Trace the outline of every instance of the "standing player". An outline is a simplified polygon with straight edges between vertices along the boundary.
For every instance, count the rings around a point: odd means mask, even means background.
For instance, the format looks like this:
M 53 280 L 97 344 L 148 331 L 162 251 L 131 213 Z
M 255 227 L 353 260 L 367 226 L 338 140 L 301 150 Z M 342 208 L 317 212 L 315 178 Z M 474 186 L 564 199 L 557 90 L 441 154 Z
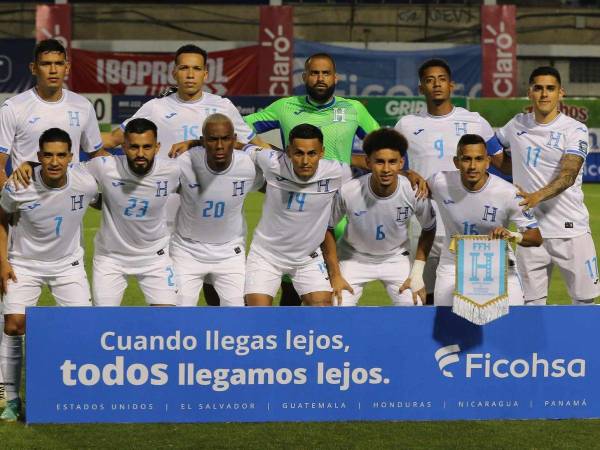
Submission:
M 267 183 L 265 199 L 261 219 L 255 231 L 247 261 L 245 288 L 245 299 L 249 306 L 270 306 L 279 287 L 282 275 L 288 275 L 305 305 L 322 306 L 331 305 L 331 287 L 320 248 L 326 233 L 333 197 L 344 181 L 351 179 L 350 166 L 336 161 L 323 160 L 323 135 L 317 127 L 307 124 L 302 124 L 293 128 L 289 137 L 289 144 L 285 153 L 274 150 L 259 151 L 255 148 L 249 151 L 258 168 L 262 170 Z
M 365 159 L 361 156 L 352 156 L 352 146 L 355 135 L 362 139 L 370 132 L 379 128 L 379 125 L 359 101 L 334 96 L 337 79 L 335 63 L 332 57 L 324 52 L 309 56 L 305 62 L 302 78 L 305 85 L 306 94 L 279 99 L 263 110 L 243 118 L 257 133 L 262 133 L 275 129 L 280 129 L 284 149 L 289 143 L 287 138 L 294 127 L 300 124 L 306 123 L 319 127 L 324 135 L 324 159 L 335 160 L 363 167 Z M 300 299 L 289 282 L 283 281 L 281 305 L 300 305 Z M 258 141 L 258 145 L 269 146 L 266 142 Z
M 405 138 L 394 129 L 381 129 L 371 133 L 365 138 L 363 147 L 371 173 L 344 184 L 335 199 L 330 226 L 335 225 L 340 217 L 347 215 L 348 224 L 339 245 L 339 269 L 335 252 L 325 256 L 335 295 L 343 306 L 356 306 L 361 296 L 364 284 L 371 281 L 382 280 L 394 305 L 408 305 L 419 304 L 417 294 L 424 286 L 422 275 L 426 259 L 435 237 L 436 218 L 429 199 L 418 200 L 408 180 L 399 174 L 402 169 L 408 144 Z M 421 236 L 412 270 L 409 256 L 408 221 L 415 214 L 422 226 Z M 352 289 L 344 289 L 347 279 Z M 331 229 L 329 239 L 333 239 Z
M 453 159 L 456 155 L 457 144 L 461 136 L 468 133 L 480 135 L 487 141 L 493 139 L 494 133 L 488 122 L 476 112 L 471 112 L 463 108 L 453 106 L 451 98 L 454 87 L 449 66 L 444 60 L 432 59 L 423 63 L 419 69 L 419 92 L 425 96 L 427 109 L 417 114 L 406 115 L 399 120 L 395 127 L 400 133 L 408 139 L 408 159 L 410 168 L 426 178 L 440 171 L 450 171 L 455 170 Z M 432 295 L 435 284 L 435 275 L 441 252 L 441 247 L 446 234 L 444 224 L 438 219 L 435 241 L 425 267 L 424 276 L 428 299 L 428 304 L 432 303 Z M 411 248 L 416 249 L 420 228 L 417 220 L 412 219 L 411 224 Z M 437 212 L 438 204 L 434 203 Z
M 567 288 L 574 304 L 593 304 L 600 291 L 596 253 L 589 225 L 589 215 L 583 199 L 582 182 L 582 167 L 588 152 L 588 131 L 585 125 L 559 112 L 558 105 L 564 94 L 559 73 L 554 67 L 539 67 L 530 74 L 528 94 L 533 106 L 533 113 L 519 113 L 496 133 L 501 147 L 493 156 L 494 164 L 508 172 L 512 169 L 513 178 L 523 197 L 522 205 L 535 211 L 544 239 L 543 247 L 518 249 L 517 258 L 522 277 L 526 301 L 530 304 L 546 304 L 549 280 L 554 263 L 558 266 L 566 282 Z
M 4 375 L 8 401 L 0 419 L 8 421 L 17 420 L 20 414 L 19 386 L 21 377 L 22 351 L 25 328 L 25 308 L 37 304 L 43 284 L 48 285 L 58 304 L 62 306 L 91 306 L 89 286 L 83 262 L 83 249 L 80 242 L 80 233 L 82 218 L 89 204 L 97 199 L 97 186 L 94 178 L 79 168 L 67 169 L 73 158 L 71 138 L 67 132 L 56 128 L 44 131 L 39 140 L 39 151 L 37 155 L 42 166 L 35 169 L 35 180 L 25 189 L 17 191 L 11 181 L 5 185 L 0 201 L 0 273 L 5 319 L 3 340 L 0 346 L 0 366 Z M 10 227 L 10 244 L 8 237 Z
M 0 108 L 0 186 L 4 185 L 6 178 L 6 167 L 9 157 L 13 168 L 25 161 L 35 161 L 38 142 L 42 132 L 53 127 L 57 127 L 68 132 L 72 143 L 73 160 L 78 162 L 80 148 L 89 153 L 102 149 L 102 142 L 94 109 L 87 99 L 64 88 L 64 78 L 69 73 L 70 65 L 66 58 L 66 50 L 57 40 L 49 39 L 38 43 L 34 50 L 33 61 L 30 65 L 31 72 L 36 78 L 36 86 L 5 101 Z M 3 393 L 0 372 L 0 402 Z M 3 320 L 0 306 L 0 329 Z
M 236 136 L 232 122 L 227 116 L 217 113 L 209 116 L 204 122 L 202 132 L 204 147 L 194 148 L 178 158 L 181 169 L 181 205 L 177 215 L 176 228 L 171 241 L 171 254 L 178 279 L 179 293 L 179 304 L 185 306 L 195 306 L 204 281 L 210 276 L 223 306 L 244 306 L 243 296 L 245 273 L 245 240 L 246 228 L 242 207 L 247 193 L 263 186 L 264 180 L 247 153 L 234 150 Z
M 486 141 L 479 135 L 467 134 L 462 136 L 458 143 L 457 154 L 454 159 L 455 167 L 460 170 L 437 172 L 427 180 L 433 200 L 437 202 L 441 216 L 447 230 L 438 268 L 434 296 L 435 306 L 451 306 L 453 302 L 453 293 L 455 289 L 455 266 L 454 255 L 450 254 L 451 235 L 488 235 L 492 238 L 505 238 L 517 243 L 520 249 L 524 247 L 541 246 L 542 238 L 535 217 L 521 207 L 517 188 L 501 178 L 487 172 L 490 162 L 486 148 Z M 508 292 L 510 305 L 522 305 L 524 301 L 523 294 L 515 265 L 514 257 L 509 247 Z M 510 222 L 514 223 L 520 231 L 512 232 L 507 229 Z

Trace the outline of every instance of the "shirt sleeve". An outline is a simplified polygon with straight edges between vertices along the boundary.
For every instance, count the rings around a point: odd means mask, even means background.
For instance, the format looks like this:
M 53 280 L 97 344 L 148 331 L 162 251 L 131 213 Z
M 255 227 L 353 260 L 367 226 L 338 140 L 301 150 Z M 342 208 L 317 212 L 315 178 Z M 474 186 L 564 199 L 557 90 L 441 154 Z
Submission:
M 504 148 L 510 153 L 510 143 L 508 139 L 508 130 L 512 121 L 503 126 L 496 131 L 495 136 L 494 134 L 495 142 L 490 144 L 486 144 L 488 149 L 488 154 L 492 155 L 500 153 Z M 494 153 L 490 152 L 495 149 Z
M 145 103 L 135 112 L 133 116 L 123 122 L 120 126 L 124 132 L 126 126 L 129 121 L 135 118 L 143 118 L 151 120 L 153 109 L 154 104 L 153 99 Z
M 515 224 L 518 229 L 522 231 L 527 229 L 534 228 L 538 228 L 538 223 L 536 218 L 532 209 L 525 210 L 522 206 L 519 206 L 519 202 L 520 203 L 524 197 L 518 196 L 516 189 L 509 205 L 510 217 L 510 221 Z
M 589 135 L 587 127 L 582 124 L 578 124 L 580 125 L 572 129 L 567 133 L 565 145 L 564 154 L 571 154 L 579 156 L 585 160 L 587 156 L 589 143 Z
M 237 136 L 237 140 L 242 143 L 248 143 L 256 134 L 244 120 L 241 116 L 238 110 L 232 102 L 228 99 L 224 99 L 226 102 L 227 115 L 231 120 L 234 126 L 234 129 Z
M 422 200 L 418 199 L 415 199 L 415 214 L 423 230 L 428 231 L 436 228 L 436 215 L 435 210 L 430 199 L 426 199 Z
M 279 113 L 279 101 L 276 101 L 262 110 L 244 117 L 244 121 L 257 133 L 263 133 L 271 130 L 280 128 Z
M 88 108 L 88 119 L 82 134 L 81 144 L 81 148 L 87 153 L 91 153 L 98 150 L 103 146 L 98 123 L 96 117 L 96 113 L 91 103 L 89 103 Z
M 0 109 L 0 153 L 10 154 L 12 149 L 13 144 L 16 133 L 16 118 L 11 105 L 5 102 L 2 105 Z
M 0 197 L 0 207 L 7 213 L 13 213 L 18 210 L 17 205 L 18 203 L 15 198 L 16 192 L 13 183 L 7 182 L 3 188 L 2 193 Z
M 342 196 L 341 190 L 338 190 L 334 196 L 331 209 L 331 213 L 328 225 L 328 228 L 334 229 L 346 214 L 346 211 Z
M 356 103 L 358 123 L 356 134 L 360 139 L 364 139 L 367 134 L 380 128 L 380 126 L 376 120 L 370 114 L 363 104 L 357 101 Z

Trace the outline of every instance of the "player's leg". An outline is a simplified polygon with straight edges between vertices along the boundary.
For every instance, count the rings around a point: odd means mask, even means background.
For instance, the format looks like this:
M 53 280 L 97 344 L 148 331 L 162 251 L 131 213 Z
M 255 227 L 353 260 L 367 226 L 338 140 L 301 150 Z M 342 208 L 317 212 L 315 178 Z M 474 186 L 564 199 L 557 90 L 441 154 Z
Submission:
M 176 283 L 178 287 L 178 306 L 197 306 L 200 294 L 207 272 L 198 261 L 186 252 L 172 244 L 171 249 L 171 254 L 176 276 Z
M 4 408 L 6 403 L 6 394 L 4 386 L 4 379 L 2 374 L 1 365 L 0 366 L 0 409 Z M 4 327 L 4 321 L 3 304 L 0 299 L 0 330 L 2 331 L 0 334 L 0 345 L 1 347 L 2 338 Z
M 354 292 L 354 294 L 346 290 L 342 290 L 342 302 L 340 306 L 357 306 L 362 294 L 364 286 L 367 282 L 372 280 L 367 275 L 363 269 L 364 264 L 352 259 L 344 259 L 340 261 L 340 270 L 344 278 L 351 286 Z M 337 299 L 333 299 L 334 306 L 336 305 Z
M 71 265 L 61 272 L 61 275 L 47 279 L 49 289 L 54 297 L 58 306 L 76 307 L 87 306 L 92 306 L 89 282 L 82 261 L 75 265 Z
M 423 273 L 423 279 L 427 295 L 425 304 L 430 305 L 434 305 L 434 293 L 436 281 L 436 275 L 441 253 L 443 242 L 444 244 L 444 236 L 436 236 L 426 262 Z M 415 216 L 412 216 L 410 220 L 409 231 L 409 237 L 411 261 L 414 259 L 421 231 L 421 227 Z
M 402 285 L 410 275 L 411 264 L 408 256 L 403 255 L 396 258 L 390 259 L 375 266 L 379 274 L 379 279 L 383 282 L 394 306 L 415 306 L 413 299 L 412 291 L 406 290 L 400 294 L 399 290 Z M 421 299 L 417 296 L 417 305 L 422 305 Z
M 553 261 L 559 268 L 564 279 L 573 304 L 578 305 L 593 305 L 596 297 L 600 296 L 600 284 L 598 270 L 598 263 L 594 243 L 591 234 L 585 233 L 583 235 L 568 239 L 547 239 L 547 249 L 551 256 Z
M 120 306 L 127 283 L 127 276 L 119 262 L 113 259 L 102 256 L 94 256 L 93 261 L 93 271 L 92 294 L 94 306 Z
M 220 306 L 244 306 L 244 297 L 245 269 L 246 263 L 244 254 L 240 253 L 238 256 L 227 259 L 214 265 L 211 274 L 211 276 L 214 281 L 214 286 L 221 300 Z
M 550 254 L 546 251 L 545 242 L 539 247 L 517 247 L 516 252 L 516 258 L 517 268 L 523 288 L 525 304 L 530 306 L 539 305 L 545 305 L 547 300 L 549 282 L 553 266 Z
M 146 303 L 150 306 L 176 306 L 178 303 L 178 291 L 176 279 L 176 275 L 172 260 L 167 253 L 163 253 L 154 261 L 138 269 L 135 274 L 145 298 Z
M 332 301 L 331 296 L 332 290 L 326 266 L 321 253 L 316 253 L 318 254 L 307 263 L 298 267 L 294 267 L 290 274 L 293 283 L 305 306 L 332 306 Z
M 244 297 L 246 305 L 251 306 L 272 306 L 274 296 L 276 295 L 283 273 L 282 269 L 269 262 L 268 260 L 251 249 L 247 257 L 244 287 Z
M 521 306 L 525 304 L 524 293 L 523 294 L 522 283 L 520 277 L 515 265 L 509 265 L 507 283 L 507 288 L 509 299 L 509 306 Z
M 0 367 L 3 373 L 7 400 L 7 405 L 0 416 L 0 420 L 9 421 L 17 421 L 21 411 L 21 401 L 19 396 L 23 356 L 23 349 L 25 330 L 25 307 L 30 306 L 35 306 L 41 293 L 42 278 L 18 272 L 18 268 L 13 267 L 17 278 L 17 282 L 8 281 L 7 294 L 3 297 L 5 319 L 2 342 L 0 346 Z
M 434 293 L 434 306 L 452 306 L 456 281 L 454 265 L 450 264 L 438 266 L 436 277 L 436 281 Z

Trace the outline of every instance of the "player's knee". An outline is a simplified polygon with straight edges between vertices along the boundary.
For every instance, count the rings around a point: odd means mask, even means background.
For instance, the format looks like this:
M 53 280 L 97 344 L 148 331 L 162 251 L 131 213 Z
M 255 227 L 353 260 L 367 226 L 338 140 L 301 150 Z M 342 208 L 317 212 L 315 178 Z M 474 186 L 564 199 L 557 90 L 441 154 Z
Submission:
M 4 334 L 11 336 L 17 336 L 25 334 L 25 315 L 21 314 L 11 314 L 5 315 L 4 330 Z
M 325 292 L 315 292 L 308 294 L 301 296 L 304 306 L 332 306 L 332 302 L 331 293 L 323 291 Z

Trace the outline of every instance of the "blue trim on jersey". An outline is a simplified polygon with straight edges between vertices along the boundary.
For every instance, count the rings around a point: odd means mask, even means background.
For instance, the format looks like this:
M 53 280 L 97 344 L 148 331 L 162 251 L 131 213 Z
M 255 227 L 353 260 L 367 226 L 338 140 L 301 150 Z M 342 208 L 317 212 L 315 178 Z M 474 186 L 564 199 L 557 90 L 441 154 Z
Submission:
M 334 96 L 331 101 L 323 105 L 317 104 L 311 101 L 308 95 L 305 98 L 306 102 L 312 106 L 318 109 L 323 109 L 328 108 L 332 106 L 336 103 L 336 97 Z
M 492 156 L 498 153 L 502 150 L 504 149 L 504 147 L 499 140 L 496 135 L 497 134 L 493 134 L 495 135 L 486 142 L 486 147 L 488 155 Z
M 427 228 L 422 228 L 423 231 L 431 231 L 437 228 L 437 220 L 431 227 Z
M 526 226 L 527 229 L 532 229 L 539 228 L 538 222 L 536 222 L 532 224 Z
M 9 149 L 4 147 L 0 147 L 0 153 L 4 153 L 8 154 L 9 153 Z
M 582 157 L 585 160 L 588 154 L 579 150 L 570 149 L 565 151 L 565 154 L 574 154 L 574 155 Z
M 253 124 L 253 126 L 257 133 L 262 133 L 275 129 L 280 128 L 280 122 L 277 120 L 274 120 L 270 121 L 258 121 Z
M 359 128 L 358 126 L 355 134 L 361 139 L 365 139 L 363 138 L 367 135 L 366 131 L 359 126 Z
M 247 138 L 248 142 L 249 141 L 255 137 L 256 135 L 257 134 L 253 131 L 252 130 L 250 134 Z
M 120 124 L 120 128 L 124 131 L 125 131 L 126 126 L 124 122 Z
M 101 142 L 93 147 L 95 148 L 93 149 L 98 150 L 103 147 L 103 143 Z

